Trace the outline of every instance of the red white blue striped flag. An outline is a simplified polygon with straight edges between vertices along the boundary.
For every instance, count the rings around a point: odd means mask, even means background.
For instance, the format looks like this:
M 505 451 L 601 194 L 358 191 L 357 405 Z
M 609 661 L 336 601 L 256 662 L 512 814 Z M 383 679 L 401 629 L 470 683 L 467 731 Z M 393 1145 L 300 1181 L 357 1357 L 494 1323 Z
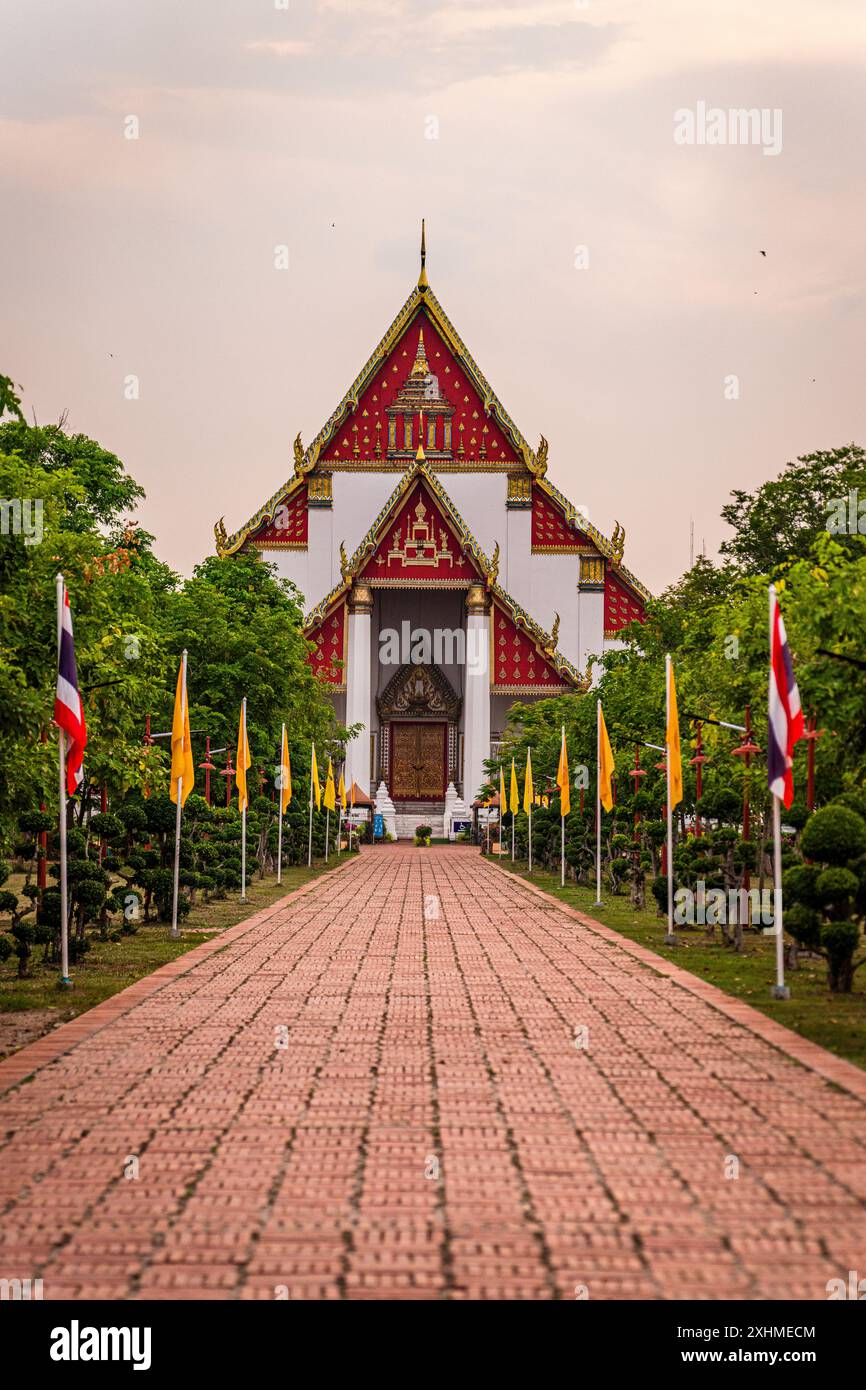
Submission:
M 773 795 L 782 800 L 786 807 L 790 807 L 794 797 L 793 776 L 793 752 L 795 744 L 804 734 L 804 720 L 789 647 L 775 588 L 770 586 L 770 658 L 768 718 L 768 743 L 767 760 L 769 789 Z
M 87 733 L 82 700 L 79 690 L 73 636 L 72 622 L 68 591 L 64 583 L 54 718 L 55 722 L 67 735 L 66 760 L 67 792 L 73 795 L 82 780 L 82 765 L 87 739 Z

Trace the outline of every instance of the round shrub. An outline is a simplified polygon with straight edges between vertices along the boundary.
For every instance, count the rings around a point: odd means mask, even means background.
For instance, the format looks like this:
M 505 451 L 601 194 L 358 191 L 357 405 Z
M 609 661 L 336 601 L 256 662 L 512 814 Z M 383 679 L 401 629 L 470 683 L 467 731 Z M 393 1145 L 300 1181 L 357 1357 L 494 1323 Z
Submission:
M 856 875 L 846 868 L 842 867 L 832 867 L 822 871 L 818 876 L 815 887 L 820 903 L 835 905 L 844 903 L 856 895 L 859 887 L 859 881 Z
M 784 911 L 784 929 L 805 949 L 817 951 L 820 947 L 821 925 L 819 914 L 814 908 L 803 903 L 795 903 Z
M 22 831 L 34 834 L 50 832 L 56 828 L 56 818 L 46 812 L 36 810 L 20 814 L 18 821 L 18 827 Z
M 90 830 L 92 834 L 100 838 L 111 839 L 121 836 L 124 832 L 124 824 L 120 817 L 108 812 L 104 813 L 100 812 L 92 816 L 90 822 Z
M 853 922 L 844 921 L 827 924 L 821 931 L 821 945 L 827 957 L 829 987 L 832 992 L 850 992 L 852 986 L 853 966 L 853 957 L 859 943 L 860 933 L 858 926 Z
M 822 871 L 816 866 L 799 863 L 789 868 L 783 873 L 782 884 L 784 901 L 816 908 L 820 902 L 816 885 Z
M 814 813 L 804 828 L 801 838 L 801 851 L 806 858 L 831 865 L 845 865 L 849 861 L 860 857 L 866 850 L 866 820 L 846 806 L 831 804 Z

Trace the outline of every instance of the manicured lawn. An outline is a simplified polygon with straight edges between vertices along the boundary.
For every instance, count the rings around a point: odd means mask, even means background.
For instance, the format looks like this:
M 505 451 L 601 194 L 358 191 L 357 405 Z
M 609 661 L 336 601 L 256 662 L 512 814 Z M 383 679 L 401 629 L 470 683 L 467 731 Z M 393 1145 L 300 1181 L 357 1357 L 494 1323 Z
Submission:
M 141 925 L 135 935 L 123 936 L 119 942 L 101 941 L 94 935 L 89 953 L 69 969 L 74 987 L 62 991 L 57 987 L 58 969 L 41 965 L 43 946 L 36 946 L 31 959 L 32 975 L 24 980 L 17 979 L 17 956 L 0 965 L 0 1056 L 9 1053 L 52 1026 L 78 1015 L 213 936 L 267 906 L 314 878 L 346 861 L 346 855 L 331 858 L 327 869 L 324 864 L 283 869 L 282 884 L 278 886 L 275 877 L 255 878 L 248 884 L 248 903 L 240 904 L 238 893 L 210 903 L 197 902 L 181 926 L 180 940 L 171 941 L 169 924 Z M 25 1012 L 39 1010 L 44 1016 L 33 1014 L 31 1027 Z M 10 879 L 6 886 L 14 889 L 15 883 Z
M 785 972 L 792 996 L 789 1001 L 774 1001 L 769 995 L 775 979 L 775 938 L 746 932 L 743 954 L 736 954 L 722 944 L 719 927 L 714 940 L 703 928 L 676 929 L 681 943 L 675 947 L 664 946 L 665 920 L 657 915 L 649 891 L 646 896 L 653 905 L 641 914 L 631 908 L 627 894 L 616 898 L 607 893 L 603 908 L 594 907 L 595 890 L 573 885 L 560 889 L 559 876 L 540 869 L 528 876 L 525 861 L 512 866 L 504 855 L 500 865 L 573 907 L 742 1000 L 796 1032 L 860 1066 L 866 1068 L 866 967 L 855 974 L 855 989 L 851 995 L 832 995 L 826 988 L 826 965 L 822 959 L 801 956 L 799 970 Z

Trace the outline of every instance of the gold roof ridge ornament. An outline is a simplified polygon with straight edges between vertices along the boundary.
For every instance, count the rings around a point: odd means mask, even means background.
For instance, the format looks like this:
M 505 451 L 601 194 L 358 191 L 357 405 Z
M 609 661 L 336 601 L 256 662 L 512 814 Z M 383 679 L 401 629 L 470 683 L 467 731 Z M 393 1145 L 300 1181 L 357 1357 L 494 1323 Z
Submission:
M 417 289 L 422 294 L 426 293 L 429 283 L 426 271 L 426 244 L 425 219 L 422 217 L 421 242 L 421 264 L 420 271 L 417 283 Z
M 623 558 L 625 542 L 625 530 L 618 521 L 616 521 L 610 543 L 613 551 L 613 557 L 617 564 L 621 563 Z
M 549 444 L 546 438 L 542 435 L 534 458 L 528 450 L 526 460 L 530 472 L 537 478 L 543 478 L 547 472 Z
M 548 641 L 544 646 L 544 650 L 546 654 L 552 655 L 556 654 L 558 647 L 558 639 L 560 624 L 560 614 L 555 611 L 554 620 Z

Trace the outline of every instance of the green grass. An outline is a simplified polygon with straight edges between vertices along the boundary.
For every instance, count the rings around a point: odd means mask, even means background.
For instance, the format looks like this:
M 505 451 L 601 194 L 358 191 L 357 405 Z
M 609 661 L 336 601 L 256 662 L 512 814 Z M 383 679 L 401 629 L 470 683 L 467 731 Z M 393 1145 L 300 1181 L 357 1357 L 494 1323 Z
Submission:
M 59 989 L 57 967 L 41 965 L 43 946 L 34 947 L 31 963 L 32 975 L 20 981 L 17 976 L 18 963 L 15 955 L 0 966 L 0 1013 L 50 1008 L 62 1011 L 52 1022 L 73 1018 L 227 928 L 234 925 L 314 878 L 346 861 L 346 855 L 332 857 L 327 867 L 321 864 L 283 869 L 282 884 L 278 886 L 274 875 L 261 880 L 256 875 L 248 885 L 248 902 L 241 904 L 237 893 L 210 903 L 197 902 L 181 926 L 181 938 L 171 941 L 169 924 L 141 924 L 136 934 L 122 937 L 119 942 L 101 941 L 94 934 L 90 951 L 70 969 L 72 989 Z
M 525 862 L 513 866 L 505 855 L 500 864 L 506 870 L 537 885 L 551 895 L 716 986 L 826 1049 L 860 1066 L 866 1068 L 866 970 L 855 974 L 855 988 L 851 995 L 832 995 L 826 987 L 826 965 L 822 959 L 801 956 L 799 969 L 785 972 L 792 998 L 788 1001 L 773 1000 L 770 992 L 775 980 L 775 938 L 746 932 L 742 955 L 723 945 L 718 927 L 714 939 L 702 928 L 676 928 L 680 943 L 675 947 L 665 947 L 666 920 L 656 915 L 654 901 L 646 894 L 651 906 L 643 913 L 631 908 L 627 893 L 618 897 L 603 893 L 604 906 L 594 907 L 595 890 L 571 884 L 561 889 L 559 875 L 536 869 L 529 876 Z

